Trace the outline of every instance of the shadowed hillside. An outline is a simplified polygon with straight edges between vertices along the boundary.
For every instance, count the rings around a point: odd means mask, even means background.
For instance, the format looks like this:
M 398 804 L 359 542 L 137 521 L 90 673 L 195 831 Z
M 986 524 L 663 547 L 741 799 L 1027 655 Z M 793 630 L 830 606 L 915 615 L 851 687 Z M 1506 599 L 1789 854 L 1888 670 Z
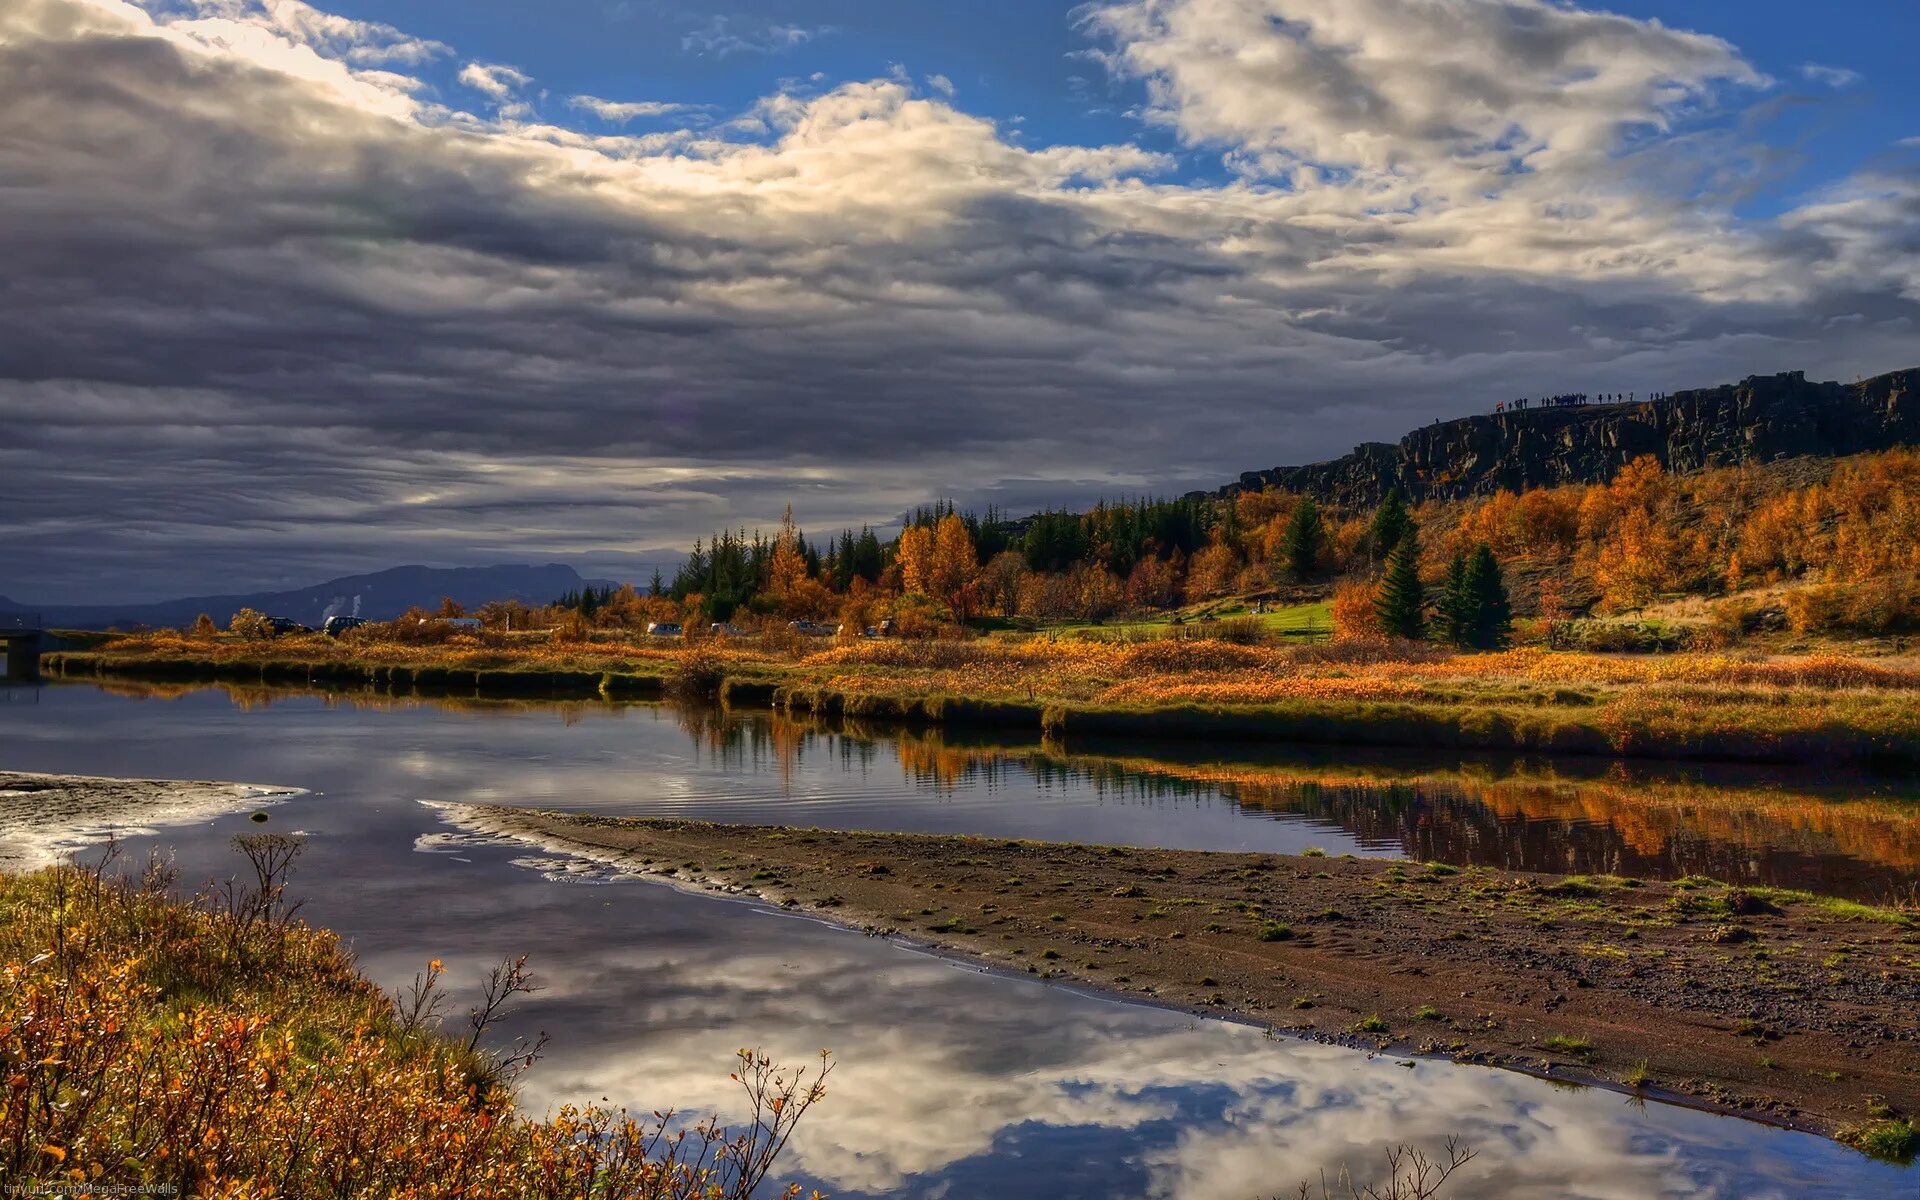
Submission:
M 1802 372 L 1750 377 L 1737 384 L 1672 393 L 1660 399 L 1635 403 L 1526 408 L 1435 423 L 1407 434 L 1396 444 L 1366 442 L 1342 458 L 1315 464 L 1243 473 L 1238 482 L 1199 496 L 1226 496 L 1270 487 L 1310 495 L 1324 503 L 1353 507 L 1376 506 L 1394 484 L 1412 501 L 1455 499 L 1571 483 L 1606 483 L 1631 459 L 1650 454 L 1672 471 L 1769 462 L 1795 456 L 1837 457 L 1920 443 L 1920 367 L 1852 384 L 1807 382 Z

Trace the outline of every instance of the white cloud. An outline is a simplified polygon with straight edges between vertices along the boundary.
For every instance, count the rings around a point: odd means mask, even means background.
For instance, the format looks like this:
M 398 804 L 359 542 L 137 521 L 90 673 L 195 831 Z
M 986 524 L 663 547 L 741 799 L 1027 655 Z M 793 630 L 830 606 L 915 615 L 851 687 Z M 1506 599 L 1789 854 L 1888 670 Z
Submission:
M 927 76 L 927 84 L 936 92 L 951 99 L 956 93 L 955 86 L 947 75 L 937 73 Z
M 1268 171 L 1294 164 L 1331 175 L 1499 186 L 1505 177 L 1604 160 L 1634 132 L 1663 130 L 1719 81 L 1757 86 L 1763 79 L 1726 41 L 1645 21 L 1538 0 L 1456 0 L 1446 4 L 1397 0 L 1124 0 L 1086 10 L 1084 22 L 1113 43 L 1105 58 L 1111 69 L 1148 81 L 1151 118 L 1172 125 L 1191 141 L 1224 145 L 1243 155 L 1272 155 Z
M 503 100 L 532 81 L 531 77 L 510 66 L 470 62 L 463 67 L 457 76 L 460 82 L 486 94 L 496 100 Z
M 830 26 L 808 27 L 718 15 L 711 18 L 707 25 L 688 32 L 682 39 L 682 50 L 722 59 L 738 53 L 777 54 L 789 52 L 831 31 Z
M 569 106 L 587 111 L 604 120 L 617 123 L 622 123 L 638 118 L 671 115 L 688 111 L 693 106 L 664 102 L 625 102 L 611 101 L 588 95 L 575 95 L 568 100 Z
M 1810 81 L 1837 89 L 1849 87 L 1861 81 L 1862 77 L 1860 73 L 1851 69 L 1809 62 L 1802 65 L 1800 69 L 1801 74 Z

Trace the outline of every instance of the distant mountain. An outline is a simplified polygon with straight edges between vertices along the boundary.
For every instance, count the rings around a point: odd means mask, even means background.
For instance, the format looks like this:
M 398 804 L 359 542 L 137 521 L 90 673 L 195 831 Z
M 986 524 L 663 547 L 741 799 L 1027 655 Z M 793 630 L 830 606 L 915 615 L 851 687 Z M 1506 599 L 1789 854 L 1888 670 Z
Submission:
M 103 605 L 49 605 L 40 610 L 50 627 L 92 628 L 187 625 L 204 611 L 223 627 L 239 609 L 249 607 L 269 615 L 282 616 L 316 627 L 331 615 L 355 615 L 376 620 L 389 620 L 416 606 L 434 610 L 446 596 L 470 608 L 495 599 L 514 599 L 543 604 L 584 586 L 605 587 L 610 581 L 583 578 L 574 568 L 561 564 L 448 568 L 404 566 L 368 574 L 343 577 L 297 590 L 191 597 L 156 602 Z M 0 598 L 0 609 L 12 603 Z
M 1311 494 L 1323 502 L 1362 507 L 1375 505 L 1396 483 L 1409 500 L 1450 499 L 1563 484 L 1607 482 L 1632 458 L 1651 454 L 1672 471 L 1768 462 L 1799 456 L 1835 457 L 1920 443 L 1920 367 L 1851 384 L 1807 382 L 1802 372 L 1750 377 L 1738 384 L 1672 393 L 1658 400 L 1619 404 L 1534 407 L 1434 423 L 1406 435 L 1397 443 L 1366 443 L 1341 458 L 1322 463 L 1249 472 L 1209 495 L 1223 496 L 1269 487 Z

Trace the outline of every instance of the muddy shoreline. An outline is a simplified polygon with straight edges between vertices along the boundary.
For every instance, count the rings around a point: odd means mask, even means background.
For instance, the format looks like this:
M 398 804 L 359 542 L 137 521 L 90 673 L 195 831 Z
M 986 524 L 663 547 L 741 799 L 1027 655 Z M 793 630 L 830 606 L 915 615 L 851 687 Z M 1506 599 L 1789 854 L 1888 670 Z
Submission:
M 301 793 L 301 789 L 211 781 L 146 780 L 0 771 L 0 871 L 19 872 L 52 865 L 113 835 L 128 836 L 161 827 L 200 823 L 236 812 L 258 808 Z
M 894 936 L 975 962 L 1108 994 L 1257 1023 L 1282 1033 L 1390 1052 L 1436 1055 L 1624 1090 L 1831 1135 L 1920 1106 L 1920 928 L 1899 914 L 1699 881 L 1664 883 L 1543 875 L 1365 859 L 1182 851 L 619 818 L 487 806 L 435 805 L 453 825 L 698 890 L 756 898 L 878 935 Z

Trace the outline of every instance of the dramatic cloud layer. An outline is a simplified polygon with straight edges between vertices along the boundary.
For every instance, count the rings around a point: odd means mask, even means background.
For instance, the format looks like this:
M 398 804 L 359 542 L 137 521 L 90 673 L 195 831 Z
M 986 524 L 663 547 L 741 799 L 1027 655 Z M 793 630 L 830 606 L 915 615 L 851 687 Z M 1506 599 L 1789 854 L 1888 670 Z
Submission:
M 1085 9 L 1082 29 L 1122 86 L 1144 87 L 1143 120 L 1175 129 L 1193 161 L 1225 163 L 1232 183 L 1187 183 L 1181 160 L 1134 145 L 1030 147 L 956 105 L 949 82 L 894 78 L 780 90 L 733 119 L 638 100 L 552 99 L 521 69 L 286 0 L 134 5 L 112 0 L 12 0 L 0 16 L 0 251 L 11 270 L 0 300 L 0 550 L 15 599 L 158 593 L 293 579 L 397 561 L 616 556 L 683 543 L 716 525 L 764 522 L 790 499 L 812 529 L 879 518 L 939 493 L 1008 506 L 1213 482 L 1247 468 L 1323 456 L 1495 398 L 1559 388 L 1670 387 L 1795 366 L 1838 375 L 1911 364 L 1920 294 L 1920 172 L 1904 147 L 1779 219 L 1737 216 L 1748 189 L 1774 167 L 1746 116 L 1778 87 L 1717 39 L 1536 0 L 1140 0 Z M 562 111 L 609 135 L 546 123 Z

